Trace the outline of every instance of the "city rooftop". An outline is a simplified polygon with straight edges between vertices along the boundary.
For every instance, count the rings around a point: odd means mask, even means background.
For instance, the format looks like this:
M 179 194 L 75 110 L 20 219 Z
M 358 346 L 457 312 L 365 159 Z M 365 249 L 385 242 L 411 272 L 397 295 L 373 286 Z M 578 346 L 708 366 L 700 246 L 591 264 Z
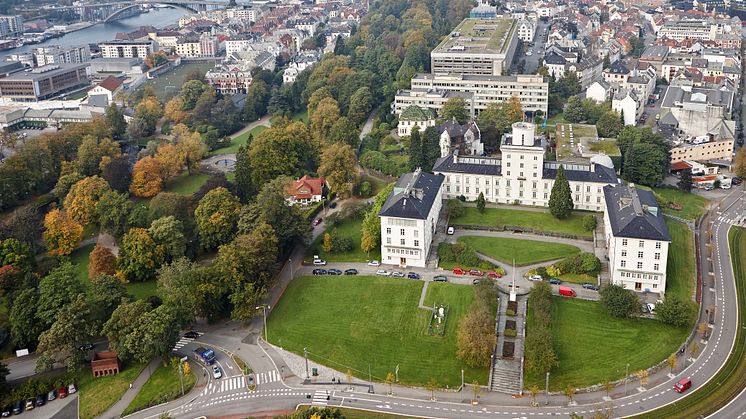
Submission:
M 510 43 L 510 36 L 515 30 L 517 20 L 506 18 L 487 19 L 477 18 L 466 18 L 432 51 L 442 53 L 454 50 L 463 51 L 469 53 L 504 53 L 507 49 Z

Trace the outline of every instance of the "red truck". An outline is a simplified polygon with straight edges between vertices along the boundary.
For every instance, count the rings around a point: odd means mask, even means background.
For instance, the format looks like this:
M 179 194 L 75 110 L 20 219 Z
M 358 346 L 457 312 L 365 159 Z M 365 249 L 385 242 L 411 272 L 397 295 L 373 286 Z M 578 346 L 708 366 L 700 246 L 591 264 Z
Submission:
M 566 286 L 559 286 L 559 294 L 565 296 L 571 297 L 575 297 L 577 295 L 575 291 L 571 288 Z

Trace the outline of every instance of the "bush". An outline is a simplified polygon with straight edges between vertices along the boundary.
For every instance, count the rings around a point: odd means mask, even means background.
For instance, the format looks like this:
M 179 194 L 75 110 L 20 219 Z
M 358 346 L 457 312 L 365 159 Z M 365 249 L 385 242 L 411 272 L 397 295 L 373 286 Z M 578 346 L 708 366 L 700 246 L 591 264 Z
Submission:
M 513 329 L 505 329 L 503 334 L 507 337 L 516 337 L 517 335 L 517 331 Z
M 640 303 L 638 297 L 631 291 L 625 289 L 618 285 L 611 284 L 603 287 L 600 291 L 600 301 L 602 305 L 609 314 L 615 317 L 631 317 L 639 312 Z
M 547 271 L 553 270 L 557 275 L 566 273 L 596 275 L 600 271 L 601 265 L 601 261 L 592 253 L 588 252 L 584 252 L 574 256 L 566 258 L 552 266 Z
M 592 215 L 588 215 L 583 218 L 583 229 L 587 231 L 592 231 L 596 229 L 597 225 L 597 221 L 596 217 Z
M 658 304 L 655 309 L 656 314 L 656 318 L 665 323 L 678 327 L 683 327 L 692 323 L 696 315 L 696 304 L 690 301 L 684 301 L 674 298 L 668 298 L 663 302 Z
M 515 311 L 511 309 L 506 309 L 505 315 L 506 314 L 508 316 L 513 317 L 517 316 L 516 315 Z
M 362 181 L 364 182 L 359 183 L 358 187 L 356 188 L 355 195 L 365 198 L 372 196 L 373 192 L 373 189 L 371 183 L 367 181 Z
M 463 215 L 465 211 L 462 201 L 455 199 L 449 199 L 446 204 L 447 208 L 447 213 L 450 218 L 457 218 Z

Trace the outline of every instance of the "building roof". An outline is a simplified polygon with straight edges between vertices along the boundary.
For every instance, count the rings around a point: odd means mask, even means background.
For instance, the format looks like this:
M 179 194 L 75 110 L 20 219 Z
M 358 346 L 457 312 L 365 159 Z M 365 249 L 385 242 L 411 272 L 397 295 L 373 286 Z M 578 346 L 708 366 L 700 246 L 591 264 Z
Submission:
M 46 79 L 61 74 L 87 67 L 90 66 L 88 62 L 84 63 L 69 63 L 51 64 L 36 68 L 30 71 L 15 72 L 0 80 L 13 80 L 26 81 L 33 80 L 33 81 Z
M 416 105 L 411 105 L 402 111 L 402 112 L 399 116 L 399 120 L 414 121 L 425 121 L 432 120 L 436 118 L 436 116 L 433 110 L 429 108 L 422 108 Z
M 684 170 L 691 169 L 691 165 L 686 162 L 682 160 L 683 161 L 679 161 L 672 163 L 670 167 L 671 171 L 679 171 Z
M 324 177 L 317 178 L 313 178 L 306 175 L 292 183 L 285 188 L 286 193 L 298 199 L 309 199 L 314 196 L 322 194 L 324 185 L 326 185 L 326 181 Z
M 669 51 L 669 47 L 664 45 L 654 45 L 646 48 L 640 57 L 641 60 L 663 60 L 668 55 Z
M 468 54 L 472 53 L 483 54 L 498 54 L 506 52 L 510 43 L 511 38 L 515 35 L 516 20 L 507 18 L 488 19 L 474 18 L 465 18 L 431 53 L 452 53 L 457 50 L 460 54 Z
M 401 218 L 419 219 L 426 220 L 439 194 L 440 189 L 444 179 L 443 175 L 435 175 L 421 172 L 418 168 L 415 172 L 403 174 L 398 180 L 392 192 L 387 199 L 378 215 Z
M 639 190 L 632 185 L 619 184 L 612 186 L 605 186 L 603 190 L 606 204 L 606 212 L 610 222 L 613 235 L 617 237 L 664 241 L 671 241 L 671 237 L 667 228 L 664 218 L 653 193 L 647 190 Z
M 97 85 L 111 92 L 115 91 L 122 85 L 123 81 L 120 79 L 113 76 L 109 76 L 102 81 Z

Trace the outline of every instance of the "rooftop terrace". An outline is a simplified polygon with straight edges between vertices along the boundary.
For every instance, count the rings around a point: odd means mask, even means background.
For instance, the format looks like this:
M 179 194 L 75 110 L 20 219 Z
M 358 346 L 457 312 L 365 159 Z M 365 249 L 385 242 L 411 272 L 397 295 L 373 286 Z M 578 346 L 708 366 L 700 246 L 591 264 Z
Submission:
M 434 53 L 439 52 L 460 51 L 474 53 L 502 53 L 506 52 L 509 45 L 510 38 L 515 31 L 516 19 L 495 18 L 497 19 L 466 18 L 433 50 Z

